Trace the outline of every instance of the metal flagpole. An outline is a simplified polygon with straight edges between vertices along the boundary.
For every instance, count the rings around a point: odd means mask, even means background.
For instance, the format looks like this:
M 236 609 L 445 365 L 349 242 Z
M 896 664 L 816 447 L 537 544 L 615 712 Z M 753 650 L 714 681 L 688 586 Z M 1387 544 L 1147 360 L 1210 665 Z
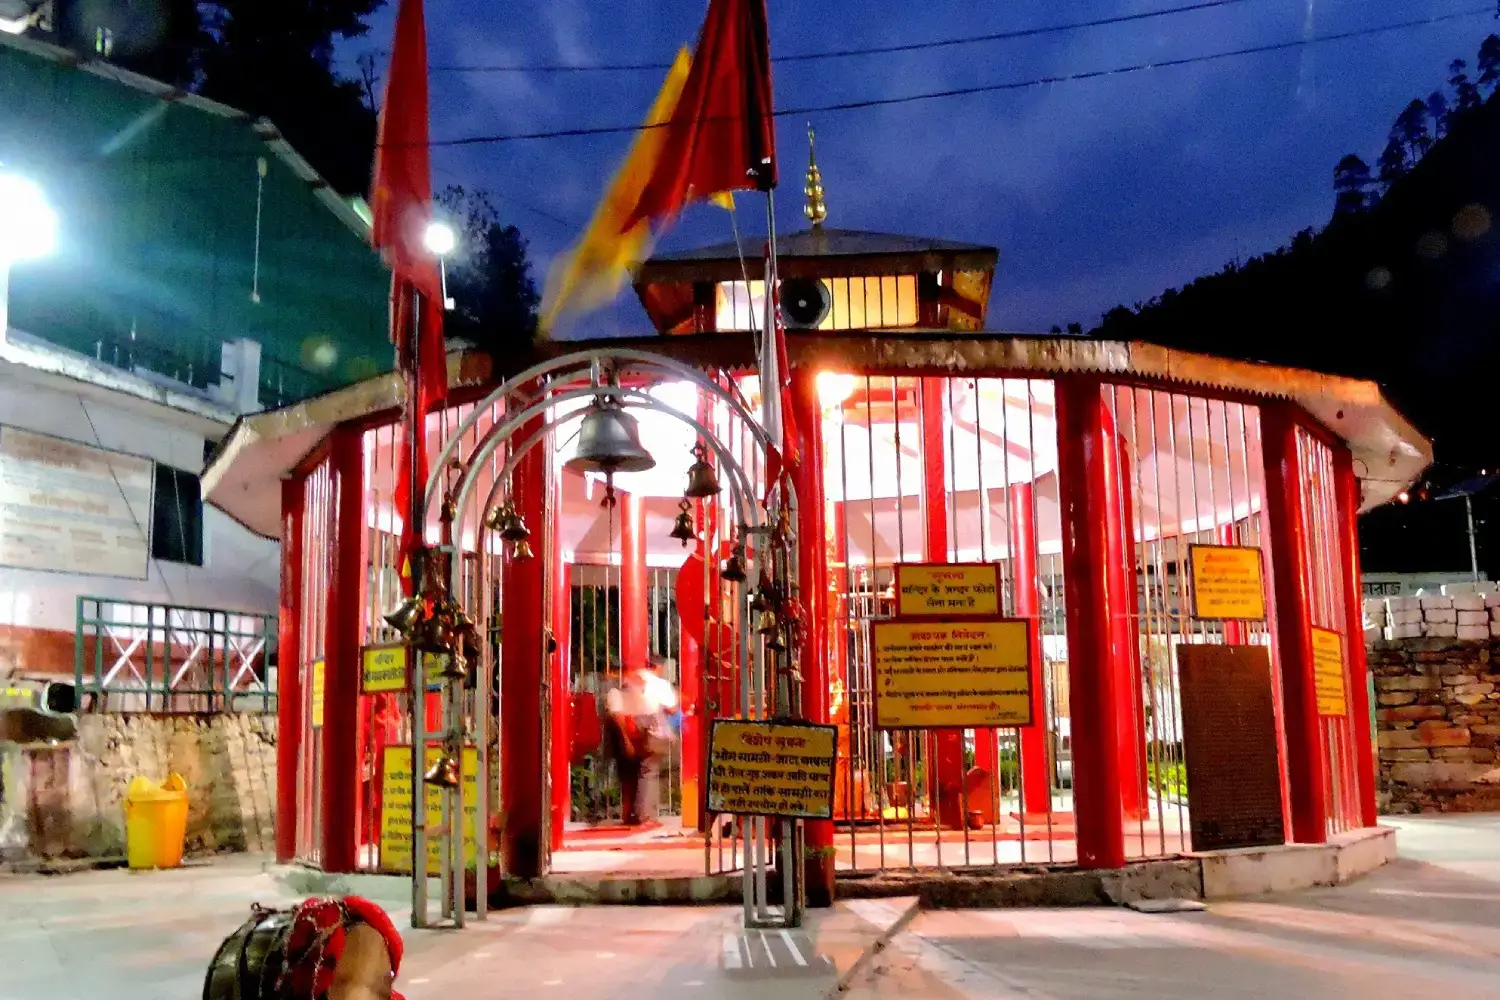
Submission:
M 410 308 L 406 386 L 408 415 L 407 438 L 409 462 L 409 508 L 405 515 L 410 518 L 408 527 L 417 542 L 409 554 L 412 593 L 420 599 L 425 581 L 425 470 L 419 468 L 419 435 L 425 434 L 425 414 L 420 412 L 420 298 L 416 289 L 408 285 L 402 291 Z M 412 784 L 412 913 L 412 927 L 427 927 L 427 857 L 425 767 L 427 735 L 425 729 L 425 673 L 417 645 L 408 637 L 407 652 L 411 686 L 410 724 Z

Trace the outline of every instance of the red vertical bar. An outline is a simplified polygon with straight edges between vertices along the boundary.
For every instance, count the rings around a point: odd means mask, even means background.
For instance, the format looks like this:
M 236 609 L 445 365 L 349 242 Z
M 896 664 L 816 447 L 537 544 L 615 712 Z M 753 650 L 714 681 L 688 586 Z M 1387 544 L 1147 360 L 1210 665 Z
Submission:
M 814 374 L 805 368 L 792 371 L 791 392 L 796 425 L 802 432 L 802 458 L 795 480 L 798 503 L 796 533 L 798 552 L 798 586 L 804 614 L 800 666 L 803 675 L 802 706 L 806 719 L 821 724 L 829 723 L 830 677 L 828 650 L 828 566 L 826 560 L 826 516 L 821 405 L 817 394 Z M 832 819 L 808 821 L 805 828 L 808 851 L 805 867 L 809 906 L 832 907 L 834 890 L 833 825 Z
M 1109 570 L 1115 577 L 1109 623 L 1113 664 L 1118 676 L 1120 697 L 1115 706 L 1120 714 L 1118 750 L 1122 777 L 1123 809 L 1131 818 L 1139 818 L 1145 811 L 1147 777 L 1144 758 L 1143 688 L 1141 683 L 1138 612 L 1138 585 L 1135 561 L 1132 488 L 1128 447 L 1106 405 L 1106 433 L 1115 446 L 1105 453 L 1109 524 Z
M 1376 784 L 1375 779 L 1376 753 L 1371 732 L 1371 708 L 1369 698 L 1368 667 L 1362 627 L 1363 611 L 1358 521 L 1360 486 L 1353 469 L 1352 455 L 1345 446 L 1334 449 L 1340 533 L 1345 565 L 1346 645 L 1348 650 L 1350 725 L 1355 760 L 1358 815 L 1363 827 L 1377 826 Z
M 1056 382 L 1059 469 L 1073 764 L 1078 863 L 1083 868 L 1118 868 L 1124 865 L 1122 770 L 1119 758 L 1121 689 L 1113 655 L 1110 624 L 1122 595 L 1118 594 L 1119 574 L 1110 568 L 1110 521 L 1115 519 L 1109 484 L 1110 455 L 1117 455 L 1098 381 L 1067 375 Z
M 1246 627 L 1244 622 L 1238 621 L 1225 621 L 1223 625 L 1224 633 L 1224 641 L 1226 645 L 1240 645 L 1246 642 Z M 1217 526 L 1217 539 L 1220 544 L 1230 546 L 1238 545 L 1236 529 L 1233 521 Z M 1231 503 L 1230 517 L 1234 517 Z
M 502 608 L 500 746 L 501 810 L 505 819 L 500 843 L 504 873 L 519 878 L 535 878 L 543 874 L 543 772 L 547 759 L 542 737 L 543 692 L 541 683 L 546 663 L 544 629 L 547 618 L 544 555 L 518 561 L 507 555 L 502 566 Z M 512 473 L 511 498 L 528 525 L 540 526 L 551 523 L 547 506 L 547 447 L 538 445 L 521 457 Z M 538 417 L 517 431 L 514 440 L 523 440 L 539 429 L 543 421 Z
M 571 599 L 570 565 L 563 561 L 560 540 L 562 517 L 555 517 L 554 542 L 550 547 L 554 585 L 551 606 L 551 636 L 555 646 L 551 659 L 551 786 L 550 845 L 554 852 L 562 849 L 564 832 L 571 813 L 572 721 L 572 689 L 570 653 Z M 560 485 L 553 493 L 560 507 L 561 493 Z
M 1010 513 L 1009 541 L 1014 587 L 1016 616 L 1029 620 L 1030 634 L 1032 725 L 1020 729 L 1020 743 L 1024 812 L 1030 814 L 1047 813 L 1051 808 L 1051 781 L 1048 750 L 1044 668 L 1040 627 L 1041 602 L 1037 570 L 1034 483 L 1011 484 L 1008 508 Z M 981 745 L 994 746 L 994 731 L 984 731 Z
M 359 742 L 360 648 L 362 617 L 364 498 L 362 434 L 354 428 L 338 427 L 330 441 L 330 464 L 336 508 L 333 570 L 326 595 L 325 678 L 322 770 L 323 812 L 321 861 L 324 871 L 342 873 L 358 870 L 358 793 L 362 784 Z
M 639 495 L 621 490 L 619 507 L 621 527 L 620 637 L 621 665 L 626 670 L 646 665 L 648 652 L 648 626 L 646 546 L 644 535 L 644 503 Z
M 302 555 L 305 500 L 305 476 L 296 476 L 282 481 L 282 525 L 280 601 L 277 652 L 277 779 L 276 847 L 278 862 L 290 862 L 296 855 L 298 812 L 298 762 L 303 724 L 300 642 L 303 604 Z
M 946 466 L 944 393 L 947 381 L 942 378 L 921 378 L 919 387 L 922 442 L 926 559 L 931 562 L 947 562 L 949 558 L 949 521 Z M 932 735 L 933 757 L 928 776 L 931 807 L 940 825 L 961 829 L 966 821 L 963 808 L 964 767 L 963 736 L 962 730 L 938 730 Z
M 1308 587 L 1310 555 L 1303 517 L 1305 483 L 1299 455 L 1296 417 L 1288 403 L 1273 403 L 1262 408 L 1262 430 L 1265 471 L 1265 501 L 1273 568 L 1278 648 L 1281 659 L 1289 791 L 1293 840 L 1306 843 L 1326 843 L 1329 811 L 1320 719 L 1317 708 L 1311 634 L 1312 622 L 1311 596 Z

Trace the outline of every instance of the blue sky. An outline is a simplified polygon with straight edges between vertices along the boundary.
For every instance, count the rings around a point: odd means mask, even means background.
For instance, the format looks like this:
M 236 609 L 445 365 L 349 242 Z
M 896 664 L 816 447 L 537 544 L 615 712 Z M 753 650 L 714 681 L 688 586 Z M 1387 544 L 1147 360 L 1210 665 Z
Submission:
M 1384 35 L 1072 83 L 814 116 L 831 225 L 994 244 L 1001 252 L 989 311 L 991 329 L 1030 332 L 1075 320 L 1087 327 L 1116 302 L 1132 303 L 1284 242 L 1298 229 L 1325 222 L 1331 209 L 1330 170 L 1342 154 L 1355 151 L 1373 164 L 1402 105 L 1445 84 L 1452 58 L 1474 59 L 1480 40 L 1500 23 L 1479 15 Z M 434 139 L 640 122 L 662 79 L 659 72 L 534 74 L 444 72 L 448 66 L 663 61 L 696 36 L 707 0 L 540 0 L 531 4 L 428 0 Z M 1476 8 L 1476 0 L 1245 0 L 1229 6 L 1124 24 L 928 52 L 778 64 L 774 80 L 778 107 L 809 106 L 1073 73 L 1227 50 Z M 474 145 L 434 150 L 434 183 L 486 187 L 531 243 L 539 285 L 552 258 L 577 236 L 630 140 L 615 135 Z M 769 0 L 773 55 L 959 37 L 1178 6 L 1185 0 L 1016 0 L 995 5 L 953 0 L 876 4 L 869 0 Z M 783 117 L 778 132 L 782 179 L 777 226 L 800 229 L 806 122 Z M 729 218 L 717 208 L 690 210 L 659 247 L 671 249 L 730 239 Z M 619 304 L 580 327 L 587 336 L 650 331 L 628 289 Z M 346 51 L 388 46 L 395 3 L 376 17 L 370 38 Z M 762 210 L 745 202 L 739 219 L 747 231 L 764 232 Z

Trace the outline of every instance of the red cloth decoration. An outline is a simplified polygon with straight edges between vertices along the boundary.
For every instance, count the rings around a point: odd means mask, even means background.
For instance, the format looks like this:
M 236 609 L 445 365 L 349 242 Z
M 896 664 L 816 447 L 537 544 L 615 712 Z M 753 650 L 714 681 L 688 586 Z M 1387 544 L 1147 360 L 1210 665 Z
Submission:
M 283 996 L 324 999 L 332 985 L 336 968 L 345 946 L 349 929 L 361 923 L 367 924 L 381 934 L 390 956 L 393 975 L 398 972 L 404 950 L 404 942 L 389 917 L 379 906 L 361 897 L 349 896 L 340 900 L 331 897 L 308 899 L 296 907 L 287 940 L 286 963 L 278 992 Z M 393 1000 L 402 1000 L 400 994 L 392 991 Z

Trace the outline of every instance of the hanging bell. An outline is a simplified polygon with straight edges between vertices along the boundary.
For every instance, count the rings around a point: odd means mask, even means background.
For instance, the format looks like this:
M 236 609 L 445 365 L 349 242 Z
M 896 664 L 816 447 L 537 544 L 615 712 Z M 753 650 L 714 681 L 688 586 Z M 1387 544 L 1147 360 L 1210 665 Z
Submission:
M 504 541 L 517 542 L 529 539 L 530 533 L 522 517 L 511 502 L 507 502 L 500 510 L 496 527 Z
M 457 649 L 441 657 L 443 666 L 439 672 L 439 676 L 446 680 L 462 680 L 468 677 L 467 660 Z
M 641 472 L 655 468 L 656 462 L 640 443 L 638 422 L 614 400 L 599 396 L 591 405 L 583 418 L 578 434 L 576 455 L 564 466 L 571 471 L 612 474 L 619 472 Z
M 680 511 L 676 518 L 669 537 L 681 541 L 685 548 L 690 541 L 695 541 L 697 537 L 694 521 L 689 503 L 684 499 L 680 504 Z
M 762 635 L 773 636 L 779 632 L 780 627 L 778 618 L 775 612 L 768 608 L 760 612 L 757 631 Z
M 424 782 L 437 787 L 449 789 L 458 787 L 460 783 L 459 766 L 457 760 L 445 752 L 424 775 Z
M 716 496 L 720 493 L 721 487 L 714 468 L 707 460 L 707 455 L 704 447 L 700 441 L 693 446 L 695 461 L 688 471 L 688 484 L 684 494 L 686 498 L 705 499 Z
M 506 506 L 498 506 L 491 509 L 486 516 L 484 523 L 485 528 L 493 532 L 499 533 L 504 528 L 504 516 L 506 512 Z
M 787 650 L 787 641 L 784 629 L 777 628 L 769 637 L 767 643 L 767 648 L 774 651 L 780 652 Z
M 465 613 L 459 611 L 457 629 L 458 651 L 465 660 L 472 661 L 481 655 L 482 649 L 482 636 L 474 620 Z
M 414 596 L 405 598 L 393 611 L 384 616 L 386 623 L 404 637 L 410 638 L 413 631 L 421 620 L 423 609 L 423 604 L 420 598 Z
M 527 539 L 521 539 L 515 543 L 512 552 L 512 558 L 517 561 L 521 561 L 530 560 L 535 555 Z
M 767 611 L 770 606 L 767 600 L 765 590 L 764 583 L 752 593 L 749 605 L 750 612 L 758 614 Z
M 736 544 L 732 550 L 729 558 L 724 561 L 720 571 L 720 579 L 734 583 L 743 583 L 747 578 L 747 572 L 744 549 L 743 545 Z

